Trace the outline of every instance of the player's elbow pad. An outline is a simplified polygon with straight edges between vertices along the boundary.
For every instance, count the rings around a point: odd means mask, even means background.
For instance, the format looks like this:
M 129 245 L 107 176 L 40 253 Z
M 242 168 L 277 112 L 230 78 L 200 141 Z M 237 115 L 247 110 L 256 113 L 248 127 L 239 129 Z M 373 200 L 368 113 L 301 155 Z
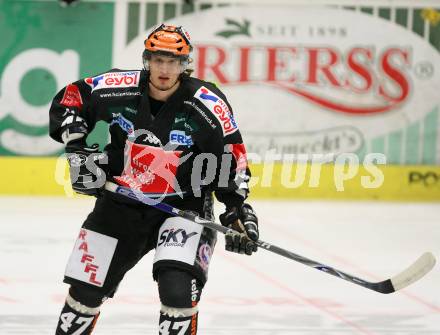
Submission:
M 88 131 L 88 126 L 84 119 L 79 116 L 75 115 L 70 115 L 62 122 L 61 126 L 62 130 L 61 134 L 61 138 L 64 144 L 66 144 L 72 141 L 80 139 L 87 135 Z

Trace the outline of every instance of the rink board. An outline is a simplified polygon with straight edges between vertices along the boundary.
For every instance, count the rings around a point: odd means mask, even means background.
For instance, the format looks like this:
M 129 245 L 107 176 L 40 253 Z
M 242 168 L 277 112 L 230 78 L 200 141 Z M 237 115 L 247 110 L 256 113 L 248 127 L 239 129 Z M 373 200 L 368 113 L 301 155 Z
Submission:
M 305 164 L 288 164 L 274 163 L 272 164 L 255 164 L 251 166 L 253 177 L 251 184 L 252 198 L 295 199 L 382 200 L 399 201 L 440 201 L 440 166 L 408 166 L 386 165 L 365 166 L 361 165 L 352 167 L 330 164 L 317 165 Z M 50 157 L 44 158 L 16 157 L 0 157 L 0 163 L 3 177 L 0 182 L 0 194 L 21 195 L 61 195 L 74 196 L 71 188 L 65 160 Z

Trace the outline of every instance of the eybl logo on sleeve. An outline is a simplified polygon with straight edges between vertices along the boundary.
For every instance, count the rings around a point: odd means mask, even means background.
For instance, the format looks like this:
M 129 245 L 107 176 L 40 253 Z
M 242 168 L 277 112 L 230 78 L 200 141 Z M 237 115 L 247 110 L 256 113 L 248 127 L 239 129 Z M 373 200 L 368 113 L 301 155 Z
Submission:
M 134 87 L 138 87 L 139 81 L 140 71 L 132 71 L 128 72 L 115 72 L 107 73 L 94 77 L 86 78 L 85 82 L 91 87 L 92 91 L 100 89 L 123 88 Z
M 231 111 L 226 103 L 214 93 L 203 86 L 195 93 L 194 97 L 200 101 L 208 108 L 221 124 L 224 136 L 234 133 L 238 128 Z

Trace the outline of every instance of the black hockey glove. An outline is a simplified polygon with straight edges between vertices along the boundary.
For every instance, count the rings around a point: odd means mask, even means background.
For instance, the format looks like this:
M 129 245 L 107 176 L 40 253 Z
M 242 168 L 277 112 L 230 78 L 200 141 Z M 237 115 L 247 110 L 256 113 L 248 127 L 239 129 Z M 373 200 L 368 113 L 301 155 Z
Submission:
M 94 196 L 99 196 L 101 191 L 104 186 L 106 179 L 106 175 L 103 169 L 101 168 L 102 164 L 107 164 L 107 155 L 99 151 L 99 144 L 94 144 L 88 147 L 84 139 L 79 139 L 68 143 L 65 148 L 66 155 L 70 166 L 70 176 L 73 190 L 77 193 Z
M 258 240 L 259 236 L 258 223 L 258 219 L 255 212 L 249 204 L 244 203 L 239 207 L 226 208 L 226 212 L 220 215 L 220 220 L 223 226 L 230 228 L 238 232 L 232 232 L 225 235 L 226 244 L 225 247 L 227 251 L 250 255 L 257 250 L 257 245 L 253 242 Z

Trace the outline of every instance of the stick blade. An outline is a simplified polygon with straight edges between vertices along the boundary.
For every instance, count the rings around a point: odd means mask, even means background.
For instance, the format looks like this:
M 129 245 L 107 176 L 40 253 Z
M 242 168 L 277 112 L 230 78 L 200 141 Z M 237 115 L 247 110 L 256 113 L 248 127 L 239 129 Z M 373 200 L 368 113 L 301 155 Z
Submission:
M 429 252 L 426 252 L 416 260 L 413 264 L 403 271 L 392 278 L 391 279 L 392 287 L 393 285 L 395 291 L 402 289 L 408 286 L 417 281 L 427 274 L 434 266 L 436 262 L 436 260 L 433 254 Z

